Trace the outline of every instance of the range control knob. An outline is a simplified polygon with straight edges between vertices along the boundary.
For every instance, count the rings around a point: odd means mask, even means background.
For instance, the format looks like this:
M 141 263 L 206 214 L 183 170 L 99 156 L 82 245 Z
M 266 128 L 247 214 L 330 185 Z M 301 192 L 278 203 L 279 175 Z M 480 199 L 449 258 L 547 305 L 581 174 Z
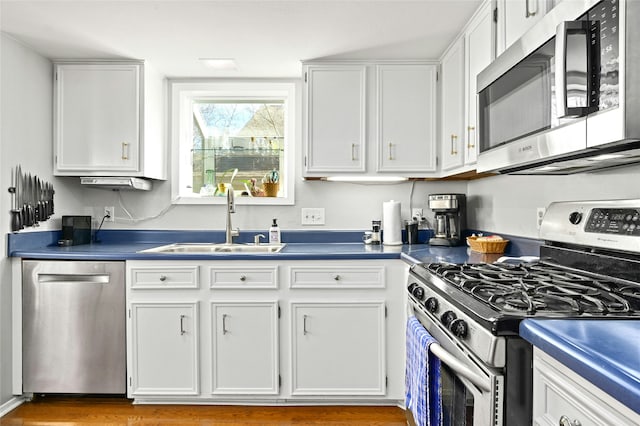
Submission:
M 420 301 L 422 301 L 424 298 L 424 289 L 421 287 L 417 286 L 413 289 L 412 293 L 414 297 Z
M 569 222 L 575 225 L 579 224 L 581 221 L 583 216 L 582 213 L 575 211 L 569 215 Z
M 437 299 L 434 297 L 430 297 L 425 301 L 424 305 L 430 312 L 435 313 L 437 312 L 439 308 L 439 304 Z
M 411 283 L 408 287 L 408 292 L 412 294 L 414 289 L 418 286 L 418 284 L 414 282 L 415 283 Z
M 447 311 L 442 314 L 441 318 L 441 322 L 447 327 L 457 318 L 456 314 L 452 311 Z
M 468 328 L 467 324 L 464 320 L 460 319 L 455 319 L 448 325 L 449 329 L 455 336 L 460 338 L 464 338 L 467 336 Z

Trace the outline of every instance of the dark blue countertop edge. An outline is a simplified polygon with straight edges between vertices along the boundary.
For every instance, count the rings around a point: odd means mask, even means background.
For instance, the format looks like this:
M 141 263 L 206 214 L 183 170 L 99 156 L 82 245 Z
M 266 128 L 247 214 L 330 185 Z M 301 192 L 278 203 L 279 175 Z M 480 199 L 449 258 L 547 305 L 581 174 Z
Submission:
M 606 320 L 598 319 L 584 320 L 526 319 L 520 323 L 520 335 L 525 339 L 605 392 L 640 415 L 640 322 L 633 320 Z M 624 330 L 625 335 L 620 335 L 618 340 L 628 347 L 611 347 L 604 342 L 606 338 L 617 332 L 614 323 L 631 325 L 636 332 L 636 336 L 628 336 L 628 328 Z M 591 336 L 600 334 L 603 339 L 591 338 L 588 343 L 580 341 L 580 328 L 590 323 Z
M 224 231 L 162 230 L 102 230 L 97 233 L 98 243 L 65 247 L 60 247 L 56 244 L 61 237 L 61 231 L 20 232 L 7 234 L 7 256 L 40 259 L 98 260 L 115 260 L 138 259 L 157 260 L 166 259 L 197 260 L 221 258 L 230 259 L 272 259 L 276 258 L 289 259 L 403 259 L 406 263 L 437 262 L 464 263 L 492 262 L 502 255 L 490 255 L 472 252 L 466 246 L 448 247 L 440 247 L 421 244 L 388 247 L 384 245 L 373 246 L 361 244 L 362 231 L 292 230 L 282 232 L 282 241 L 288 245 L 282 252 L 273 254 L 238 253 L 210 254 L 177 254 L 137 253 L 142 250 L 166 244 L 184 242 L 193 243 L 224 242 Z M 510 236 L 511 243 L 507 247 L 506 256 L 538 255 L 540 243 L 536 240 Z M 238 242 L 243 243 L 253 242 L 253 235 L 266 232 L 245 230 L 241 232 Z M 427 241 L 431 234 L 430 230 L 420 230 L 419 241 Z

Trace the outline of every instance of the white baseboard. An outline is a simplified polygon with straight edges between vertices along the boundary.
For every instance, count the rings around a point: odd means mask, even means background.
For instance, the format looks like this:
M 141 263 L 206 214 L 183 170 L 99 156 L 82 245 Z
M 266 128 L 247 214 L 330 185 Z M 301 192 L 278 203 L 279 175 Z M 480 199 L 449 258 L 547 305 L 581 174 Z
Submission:
M 1 418 L 20 405 L 25 401 L 25 398 L 21 396 L 14 396 L 13 398 L 4 403 L 5 404 L 0 405 L 0 418 Z

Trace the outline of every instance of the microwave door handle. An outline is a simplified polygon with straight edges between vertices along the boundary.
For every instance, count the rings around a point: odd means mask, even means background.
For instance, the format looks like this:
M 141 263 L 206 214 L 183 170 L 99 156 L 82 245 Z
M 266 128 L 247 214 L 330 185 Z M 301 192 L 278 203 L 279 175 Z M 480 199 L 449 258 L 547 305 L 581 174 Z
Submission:
M 491 389 L 491 379 L 483 377 L 473 371 L 466 365 L 461 362 L 453 355 L 448 352 L 437 343 L 433 343 L 429 346 L 429 350 L 443 362 L 452 370 L 459 375 L 467 379 L 484 392 L 489 392 Z
M 581 117 L 589 113 L 589 107 L 588 102 L 590 90 L 590 61 L 589 57 L 590 53 L 588 44 L 589 42 L 589 21 L 563 21 L 557 27 L 555 41 L 555 85 L 557 114 L 558 118 L 571 117 Z M 567 64 L 568 53 L 567 44 L 567 39 L 569 34 L 573 35 L 580 34 L 584 39 L 584 63 L 582 64 L 584 73 L 585 99 L 587 105 L 575 107 L 569 107 L 567 100 L 567 72 L 576 70 L 569 70 Z

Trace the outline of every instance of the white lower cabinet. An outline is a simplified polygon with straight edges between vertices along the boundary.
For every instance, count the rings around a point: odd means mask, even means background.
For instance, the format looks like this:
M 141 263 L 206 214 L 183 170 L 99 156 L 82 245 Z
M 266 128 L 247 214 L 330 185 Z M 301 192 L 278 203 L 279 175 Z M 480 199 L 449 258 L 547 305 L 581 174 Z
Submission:
M 545 426 L 595 426 L 610 425 L 621 426 L 640 425 L 640 415 L 624 405 L 588 381 L 541 350 L 534 347 L 533 404 L 533 419 L 534 425 Z
M 135 302 L 130 305 L 132 341 L 130 348 L 131 354 L 131 392 L 132 396 L 145 395 L 197 395 L 199 391 L 198 330 L 198 303 L 139 303 Z
M 385 302 L 332 302 L 324 303 L 302 302 L 293 302 L 291 306 L 292 330 L 292 395 L 385 395 Z
M 211 305 L 211 317 L 212 331 L 211 335 L 212 361 L 212 394 L 279 394 L 278 309 L 278 302 L 221 302 L 213 301 Z
M 404 316 L 406 264 L 400 260 L 271 260 L 249 261 L 243 260 L 169 261 L 127 260 L 127 286 L 128 320 L 127 354 L 129 382 L 128 395 L 139 403 L 277 404 L 296 403 L 361 403 L 397 406 L 404 398 Z

